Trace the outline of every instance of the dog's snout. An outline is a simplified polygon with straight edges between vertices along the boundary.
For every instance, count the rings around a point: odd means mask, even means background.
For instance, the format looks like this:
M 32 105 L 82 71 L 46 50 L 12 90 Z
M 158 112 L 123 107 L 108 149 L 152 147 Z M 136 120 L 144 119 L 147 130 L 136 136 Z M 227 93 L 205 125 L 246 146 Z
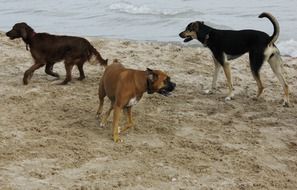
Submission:
M 180 34 L 179 32 L 179 36 L 182 38 L 184 38 L 184 35 L 182 31 Z
M 174 89 L 176 87 L 176 83 L 173 83 L 172 81 L 172 85 Z
M 168 86 L 168 91 L 173 91 L 175 89 L 176 85 L 175 83 L 171 82 L 170 82 Z

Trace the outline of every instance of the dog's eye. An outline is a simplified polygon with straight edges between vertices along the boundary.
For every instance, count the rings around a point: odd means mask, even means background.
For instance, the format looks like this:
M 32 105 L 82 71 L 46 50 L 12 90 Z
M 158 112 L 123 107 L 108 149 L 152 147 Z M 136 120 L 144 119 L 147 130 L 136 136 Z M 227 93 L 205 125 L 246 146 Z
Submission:
M 164 81 L 165 83 L 169 83 L 170 81 L 170 77 L 167 77 Z

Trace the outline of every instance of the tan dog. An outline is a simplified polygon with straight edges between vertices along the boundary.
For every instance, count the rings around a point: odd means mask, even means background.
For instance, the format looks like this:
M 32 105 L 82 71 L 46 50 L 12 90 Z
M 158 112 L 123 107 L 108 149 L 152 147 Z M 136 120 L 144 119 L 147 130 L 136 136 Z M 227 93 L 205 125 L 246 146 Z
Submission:
M 142 97 L 145 92 L 152 94 L 156 92 L 165 96 L 169 96 L 170 92 L 174 90 L 176 84 L 170 81 L 170 77 L 161 71 L 148 69 L 145 71 L 136 70 L 132 69 L 128 69 L 118 62 L 118 60 L 114 60 L 112 64 L 106 67 L 105 71 L 100 81 L 99 88 L 99 98 L 100 104 L 97 113 L 98 118 L 101 114 L 103 109 L 104 99 L 106 95 L 111 100 L 111 104 L 109 110 L 102 116 L 100 126 L 103 127 L 105 126 L 108 118 L 112 110 L 114 110 L 113 123 L 113 138 L 114 142 L 118 142 L 120 140 L 119 133 L 124 131 L 133 126 L 132 115 L 131 110 L 132 106 L 136 104 Z M 120 131 L 119 126 L 120 114 L 123 109 L 127 109 L 127 115 L 128 121 L 126 125 Z

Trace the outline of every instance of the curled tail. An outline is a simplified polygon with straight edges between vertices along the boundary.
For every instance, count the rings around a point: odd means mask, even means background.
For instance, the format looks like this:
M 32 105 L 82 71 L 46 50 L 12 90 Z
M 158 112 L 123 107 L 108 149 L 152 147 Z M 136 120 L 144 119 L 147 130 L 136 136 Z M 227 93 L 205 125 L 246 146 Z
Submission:
M 105 66 L 107 66 L 108 60 L 109 59 L 103 59 L 98 51 L 90 44 L 89 47 L 90 56 L 89 57 L 91 57 L 93 55 L 95 55 L 96 59 L 100 62 L 100 65 Z
M 280 29 L 279 24 L 275 17 L 270 14 L 271 13 L 264 12 L 262 13 L 257 17 L 261 18 L 265 17 L 269 19 L 272 23 L 274 28 L 274 32 L 273 33 L 271 37 L 270 35 L 270 40 L 269 44 L 271 45 L 271 44 L 275 43 L 275 42 L 278 38 L 279 37 Z

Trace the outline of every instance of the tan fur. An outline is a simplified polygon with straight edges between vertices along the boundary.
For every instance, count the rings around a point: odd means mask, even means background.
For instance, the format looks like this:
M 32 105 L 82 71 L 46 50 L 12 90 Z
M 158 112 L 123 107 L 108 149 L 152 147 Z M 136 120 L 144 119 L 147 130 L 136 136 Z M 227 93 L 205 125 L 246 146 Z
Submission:
M 108 118 L 112 110 L 114 110 L 113 121 L 113 138 L 114 142 L 120 141 L 119 133 L 124 131 L 133 126 L 132 113 L 131 108 L 133 107 L 129 105 L 131 99 L 134 103 L 139 101 L 147 90 L 147 85 L 148 75 L 147 71 L 143 71 L 131 69 L 126 68 L 116 60 L 114 60 L 114 63 L 106 67 L 105 71 L 100 81 L 99 90 L 99 98 L 100 104 L 97 113 L 98 117 L 102 112 L 103 108 L 104 98 L 106 96 L 111 100 L 111 104 L 109 109 L 102 117 L 101 121 L 100 126 L 105 126 Z M 155 70 L 153 71 L 158 77 L 153 83 L 152 88 L 155 93 L 160 89 L 164 87 L 164 81 L 168 76 L 161 71 Z M 126 109 L 127 113 L 127 123 L 120 131 L 119 126 L 119 122 L 122 109 Z

